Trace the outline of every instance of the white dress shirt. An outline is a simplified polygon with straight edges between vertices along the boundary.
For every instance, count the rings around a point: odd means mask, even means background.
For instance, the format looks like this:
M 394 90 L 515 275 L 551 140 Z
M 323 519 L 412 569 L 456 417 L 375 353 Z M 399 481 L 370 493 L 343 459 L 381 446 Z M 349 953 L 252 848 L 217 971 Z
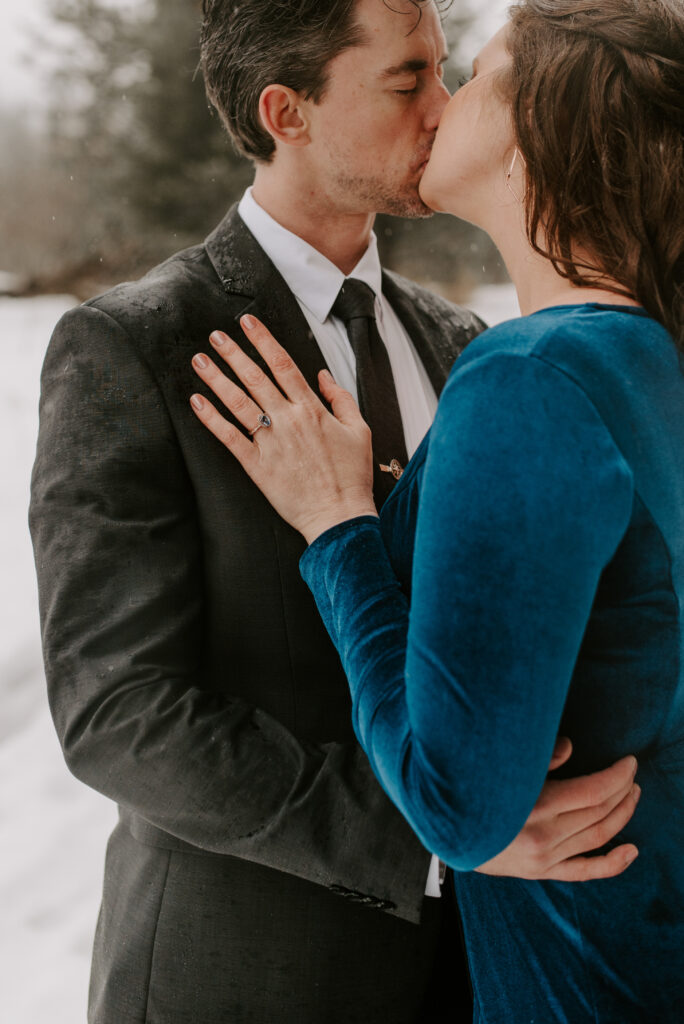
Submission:
M 355 358 L 342 321 L 329 315 L 346 276 L 324 256 L 305 241 L 279 224 L 254 200 L 249 188 L 237 208 L 240 216 L 285 281 L 297 301 L 337 383 L 352 393 L 357 401 Z M 430 426 L 437 407 L 437 398 L 426 372 L 402 324 L 382 292 L 382 279 L 376 236 L 372 233 L 369 246 L 349 276 L 364 281 L 375 292 L 375 311 L 378 331 L 387 349 L 393 374 L 409 458 L 414 453 Z
M 280 274 L 297 301 L 336 382 L 350 392 L 358 402 L 355 357 L 342 320 L 329 314 L 346 276 L 316 249 L 273 219 L 253 198 L 252 189 L 248 188 L 238 206 L 239 215 Z M 375 293 L 375 312 L 378 331 L 387 349 L 395 384 L 408 455 L 412 456 L 431 425 L 437 406 L 437 398 L 427 374 L 406 331 L 382 291 L 382 277 L 375 233 L 371 233 L 369 246 L 349 276 L 364 281 Z M 426 885 L 426 895 L 440 896 L 439 862 L 433 855 Z

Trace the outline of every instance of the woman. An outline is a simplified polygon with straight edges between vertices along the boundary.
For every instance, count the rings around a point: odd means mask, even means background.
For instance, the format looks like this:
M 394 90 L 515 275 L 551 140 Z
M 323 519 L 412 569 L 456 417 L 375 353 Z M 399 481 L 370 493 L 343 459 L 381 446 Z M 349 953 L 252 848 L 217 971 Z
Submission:
M 678 0 L 525 0 L 475 60 L 473 80 L 451 98 L 420 190 L 426 203 L 482 225 L 498 244 L 517 288 L 523 316 L 486 332 L 470 345 L 451 374 L 433 427 L 378 517 L 373 504 L 370 437 L 351 397 L 323 373 L 320 382 L 331 416 L 263 326 L 246 317 L 241 325 L 274 373 L 282 392 L 264 378 L 251 386 L 252 401 L 210 367 L 199 372 L 252 435 L 251 441 L 197 395 L 192 400 L 199 419 L 232 451 L 277 509 L 308 541 L 301 565 L 350 679 L 355 728 L 381 782 L 425 843 L 454 867 L 475 989 L 476 1019 L 485 1022 L 681 1022 L 684 1018 L 684 882 L 680 865 L 684 839 L 684 677 L 680 641 L 684 577 L 684 188 L 684 13 Z M 576 742 L 572 771 L 585 772 L 631 751 L 638 755 L 643 796 L 625 836 L 640 848 L 639 860 L 621 877 L 584 886 L 486 877 L 472 870 L 502 850 L 521 828 L 540 790 L 559 728 Z M 237 376 L 250 378 L 251 361 L 220 332 L 211 340 Z

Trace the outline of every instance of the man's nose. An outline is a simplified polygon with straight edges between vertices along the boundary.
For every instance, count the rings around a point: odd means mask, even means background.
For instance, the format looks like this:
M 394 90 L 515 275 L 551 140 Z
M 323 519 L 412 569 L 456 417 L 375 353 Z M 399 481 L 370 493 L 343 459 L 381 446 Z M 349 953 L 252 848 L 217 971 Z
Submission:
M 427 130 L 432 132 L 436 131 L 445 107 L 451 97 L 449 92 L 442 81 L 438 80 L 435 85 L 430 97 L 430 103 L 426 112 L 425 126 Z

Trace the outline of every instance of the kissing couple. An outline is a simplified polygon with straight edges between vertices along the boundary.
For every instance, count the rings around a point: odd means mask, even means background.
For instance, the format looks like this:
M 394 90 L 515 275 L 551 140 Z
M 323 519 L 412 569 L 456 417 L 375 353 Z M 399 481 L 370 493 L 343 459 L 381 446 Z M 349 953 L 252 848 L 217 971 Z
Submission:
M 109 841 L 88 1008 L 90 1024 L 292 1024 L 417 1022 L 679 1024 L 684 1016 L 684 818 L 684 685 L 680 638 L 684 575 L 684 16 L 677 0 L 523 0 L 473 62 L 473 78 L 450 98 L 441 80 L 447 45 L 433 0 L 205 0 L 200 52 L 208 93 L 238 148 L 255 162 L 254 185 L 205 242 L 66 315 L 57 327 L 46 357 L 31 512 L 50 704 L 68 765 L 77 777 L 119 803 L 120 819 Z M 475 316 L 380 268 L 372 225 L 377 211 L 418 218 L 439 209 L 484 227 L 499 248 L 518 292 L 522 316 L 487 330 Z

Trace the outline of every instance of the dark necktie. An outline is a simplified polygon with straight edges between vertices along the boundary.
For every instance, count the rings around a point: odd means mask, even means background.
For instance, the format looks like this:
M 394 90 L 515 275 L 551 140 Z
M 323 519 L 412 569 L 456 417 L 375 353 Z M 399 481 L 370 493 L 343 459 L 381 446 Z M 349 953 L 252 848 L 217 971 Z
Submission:
M 330 313 L 343 321 L 356 361 L 356 379 L 360 411 L 371 429 L 373 442 L 374 468 L 373 489 L 378 510 L 393 488 L 408 460 L 401 416 L 388 353 L 378 331 L 374 311 L 375 298 L 373 290 L 361 280 L 349 278 L 344 282 Z

